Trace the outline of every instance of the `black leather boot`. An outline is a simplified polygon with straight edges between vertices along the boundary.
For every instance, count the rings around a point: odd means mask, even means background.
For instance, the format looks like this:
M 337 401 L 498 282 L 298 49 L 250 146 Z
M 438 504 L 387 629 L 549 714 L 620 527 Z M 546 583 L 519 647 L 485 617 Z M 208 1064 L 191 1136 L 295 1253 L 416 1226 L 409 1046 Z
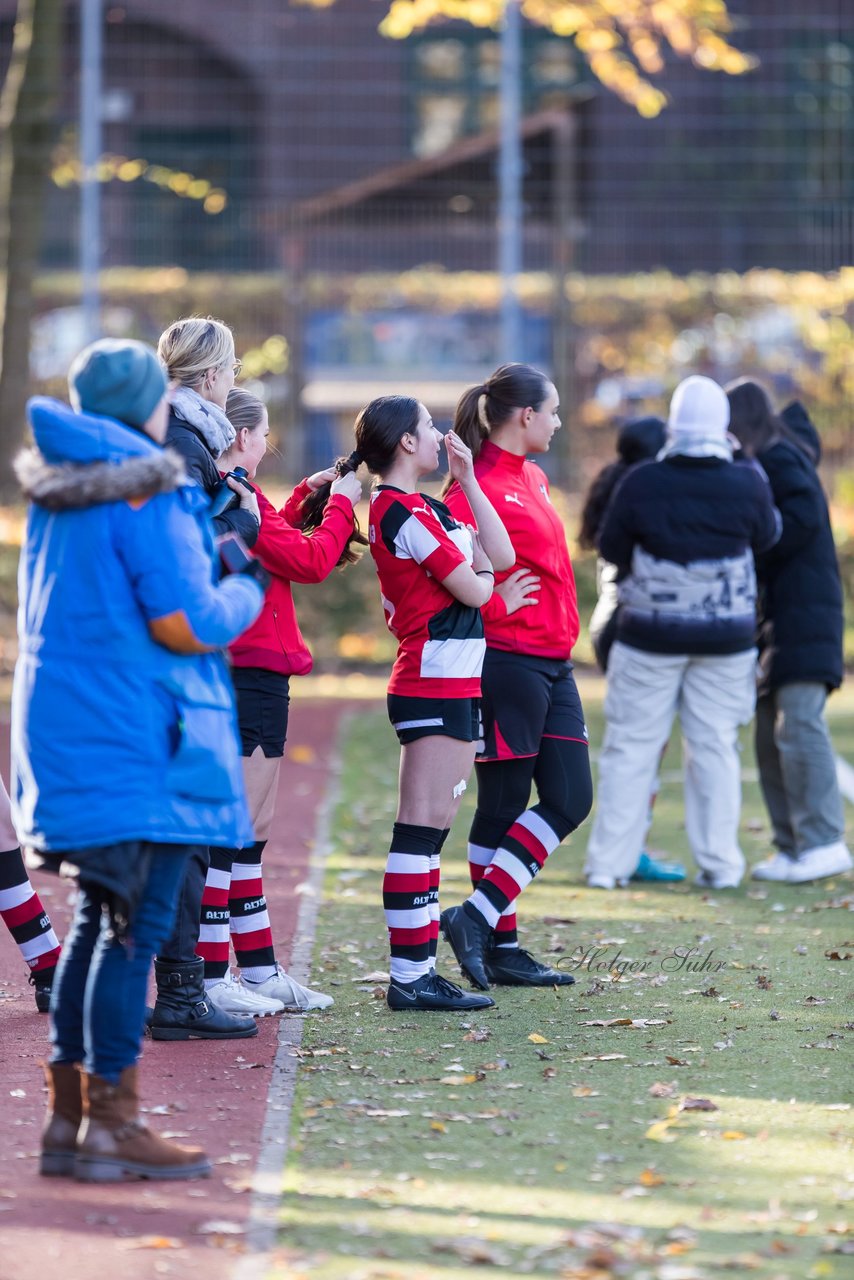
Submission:
M 150 1035 L 153 1040 L 225 1039 L 248 1038 L 257 1034 L 258 1029 L 253 1017 L 228 1014 L 217 1009 L 206 999 L 204 987 L 204 962 L 201 957 L 190 961 L 181 963 L 156 959 L 154 963 L 157 995 L 150 1026 Z

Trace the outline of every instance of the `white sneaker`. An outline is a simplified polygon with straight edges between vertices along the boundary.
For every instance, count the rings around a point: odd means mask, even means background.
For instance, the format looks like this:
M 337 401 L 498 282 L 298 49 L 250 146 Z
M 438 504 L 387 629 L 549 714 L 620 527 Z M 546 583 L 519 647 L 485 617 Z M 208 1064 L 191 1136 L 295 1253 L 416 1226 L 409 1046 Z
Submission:
M 795 864 L 794 859 L 786 854 L 779 852 L 755 865 L 751 872 L 751 879 L 762 881 L 773 881 L 787 883 L 791 881 L 791 871 Z
M 791 860 L 788 883 L 801 883 L 845 873 L 851 870 L 854 865 L 851 854 L 842 840 L 831 844 L 807 850 L 796 859 Z
M 618 878 L 603 873 L 599 874 L 589 874 L 586 879 L 587 886 L 591 888 L 606 890 L 612 890 L 616 887 L 627 887 L 629 881 L 624 878 Z
M 302 986 L 286 973 L 281 965 L 277 965 L 277 973 L 262 981 L 257 983 L 241 977 L 240 982 L 242 987 L 253 995 L 270 998 L 289 1011 L 308 1011 L 329 1008 L 334 1002 L 332 997 L 324 993 Z
M 205 994 L 207 1000 L 222 1012 L 264 1017 L 284 1012 L 284 1004 L 281 1000 L 270 998 L 263 994 L 258 994 L 244 986 L 233 973 L 229 972 L 224 978 L 206 989 Z
M 706 871 L 701 871 L 697 876 L 694 883 L 697 887 L 716 890 L 734 889 L 739 887 L 741 880 L 741 876 L 716 876 Z

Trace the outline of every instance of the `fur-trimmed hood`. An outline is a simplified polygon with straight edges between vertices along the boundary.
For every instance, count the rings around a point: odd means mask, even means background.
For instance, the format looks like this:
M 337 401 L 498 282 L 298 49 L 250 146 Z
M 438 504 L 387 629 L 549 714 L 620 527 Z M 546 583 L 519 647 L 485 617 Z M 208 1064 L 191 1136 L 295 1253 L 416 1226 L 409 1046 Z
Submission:
M 62 402 L 36 396 L 27 406 L 37 447 L 23 450 L 15 462 L 15 471 L 25 498 L 47 509 L 55 511 L 87 508 L 112 502 L 149 498 L 157 494 L 172 492 L 188 482 L 183 462 L 172 450 L 165 450 L 145 435 L 112 419 L 75 412 Z

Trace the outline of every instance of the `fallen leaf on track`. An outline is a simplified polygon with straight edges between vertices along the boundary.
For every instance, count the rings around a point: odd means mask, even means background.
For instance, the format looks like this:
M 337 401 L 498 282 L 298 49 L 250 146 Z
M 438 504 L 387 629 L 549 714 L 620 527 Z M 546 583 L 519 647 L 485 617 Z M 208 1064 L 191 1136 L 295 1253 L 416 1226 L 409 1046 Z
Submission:
M 134 1240 L 121 1242 L 121 1247 L 128 1249 L 150 1249 L 154 1250 L 169 1249 L 179 1249 L 183 1247 L 183 1241 L 179 1239 L 165 1236 L 150 1235 Z

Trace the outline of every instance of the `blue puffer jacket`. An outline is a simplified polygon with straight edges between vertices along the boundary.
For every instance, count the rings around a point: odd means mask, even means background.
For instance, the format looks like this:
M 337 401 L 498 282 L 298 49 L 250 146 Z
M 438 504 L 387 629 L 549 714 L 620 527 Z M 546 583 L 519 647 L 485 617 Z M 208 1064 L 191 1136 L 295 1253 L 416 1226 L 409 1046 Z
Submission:
M 108 418 L 78 414 L 57 401 L 36 397 L 28 410 L 37 448 L 22 455 L 16 469 L 30 505 L 19 573 L 19 658 L 14 680 L 12 712 L 13 817 L 22 841 L 40 851 L 62 851 L 140 839 L 169 844 L 243 845 L 254 838 L 245 800 L 231 684 L 219 650 L 251 624 L 262 604 L 262 590 L 254 580 L 238 575 L 216 583 L 206 496 L 187 480 L 181 460 L 139 432 Z

